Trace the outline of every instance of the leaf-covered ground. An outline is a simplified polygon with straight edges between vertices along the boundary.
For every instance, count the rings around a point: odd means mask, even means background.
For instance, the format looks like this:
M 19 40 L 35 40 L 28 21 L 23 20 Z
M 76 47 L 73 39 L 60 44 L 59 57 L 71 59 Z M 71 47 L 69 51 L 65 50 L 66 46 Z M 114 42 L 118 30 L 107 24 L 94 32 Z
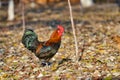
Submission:
M 42 67 L 39 63 L 39 59 L 31 52 L 24 47 L 21 42 L 22 34 L 23 36 L 23 31 L 21 21 L 21 13 L 16 11 L 16 17 L 15 21 L 11 22 L 5 21 L 6 11 L 6 9 L 1 8 L 0 19 L 0 80 L 82 80 L 80 79 L 85 80 L 83 79 L 89 80 L 93 79 L 94 80 L 99 80 L 103 79 L 108 80 L 119 80 L 120 78 L 120 23 L 120 13 L 116 4 L 109 4 L 95 5 L 91 8 L 87 8 L 82 10 L 80 9 L 80 5 L 74 5 L 72 6 L 73 10 L 73 15 L 75 23 L 77 39 L 79 48 L 79 53 L 78 58 L 82 53 L 82 57 L 81 57 L 79 62 L 76 61 L 75 49 L 74 44 L 74 40 L 71 27 L 68 4 L 64 3 L 58 3 L 53 6 L 49 6 L 43 7 L 36 6 L 35 8 L 30 8 L 28 5 L 25 10 L 25 14 L 26 28 L 33 28 L 38 35 L 39 36 L 39 40 L 43 41 L 44 40 L 48 40 L 50 35 L 54 31 L 55 25 L 59 23 L 65 27 L 65 32 L 62 38 L 62 43 L 58 53 L 50 60 L 54 63 L 50 66 Z M 61 65 L 57 63 L 61 61 Z

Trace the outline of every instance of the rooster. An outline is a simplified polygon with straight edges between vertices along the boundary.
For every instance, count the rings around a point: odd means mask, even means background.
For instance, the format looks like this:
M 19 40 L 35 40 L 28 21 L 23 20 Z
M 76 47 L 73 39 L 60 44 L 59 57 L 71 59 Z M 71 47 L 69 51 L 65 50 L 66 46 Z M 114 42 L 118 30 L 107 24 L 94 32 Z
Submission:
M 53 32 L 48 41 L 46 41 L 42 42 L 38 40 L 38 37 L 36 33 L 31 29 L 26 29 L 23 35 L 22 40 L 23 45 L 29 50 L 33 52 L 40 60 L 42 60 L 43 63 L 49 62 L 49 61 L 57 52 L 60 46 L 61 42 L 61 38 L 64 31 L 64 28 L 60 25 L 58 25 L 56 30 Z

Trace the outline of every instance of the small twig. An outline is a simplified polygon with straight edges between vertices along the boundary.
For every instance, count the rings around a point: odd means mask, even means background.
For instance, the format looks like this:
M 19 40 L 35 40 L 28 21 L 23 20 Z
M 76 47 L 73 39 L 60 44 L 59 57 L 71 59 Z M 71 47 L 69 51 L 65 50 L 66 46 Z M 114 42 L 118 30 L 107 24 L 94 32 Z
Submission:
M 75 29 L 73 18 L 71 5 L 70 0 L 68 0 L 68 2 L 70 13 L 71 23 L 73 31 L 73 33 L 75 44 L 76 57 L 76 61 L 78 61 L 78 57 L 79 57 L 78 53 L 78 49 L 77 40 Z
M 25 16 L 24 12 L 25 8 L 24 4 L 21 0 L 22 10 L 22 17 L 23 29 L 23 33 L 26 28 L 25 25 Z

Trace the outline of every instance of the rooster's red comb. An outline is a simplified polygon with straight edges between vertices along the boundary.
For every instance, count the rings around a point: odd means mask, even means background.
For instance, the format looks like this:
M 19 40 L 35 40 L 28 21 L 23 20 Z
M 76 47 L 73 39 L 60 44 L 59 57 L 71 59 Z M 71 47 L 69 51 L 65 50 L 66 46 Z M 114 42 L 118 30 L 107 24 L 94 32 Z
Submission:
M 64 30 L 63 26 L 59 25 L 56 27 L 62 32 L 64 32 Z

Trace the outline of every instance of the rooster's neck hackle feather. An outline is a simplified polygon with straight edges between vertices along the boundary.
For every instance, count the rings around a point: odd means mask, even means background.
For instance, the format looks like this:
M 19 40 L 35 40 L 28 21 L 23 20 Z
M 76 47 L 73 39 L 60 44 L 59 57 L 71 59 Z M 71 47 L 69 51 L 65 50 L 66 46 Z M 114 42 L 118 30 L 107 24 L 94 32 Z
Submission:
M 58 25 L 56 30 L 54 31 L 50 37 L 50 38 L 46 43 L 59 42 L 61 42 L 61 38 L 64 31 L 64 28 L 62 26 Z

